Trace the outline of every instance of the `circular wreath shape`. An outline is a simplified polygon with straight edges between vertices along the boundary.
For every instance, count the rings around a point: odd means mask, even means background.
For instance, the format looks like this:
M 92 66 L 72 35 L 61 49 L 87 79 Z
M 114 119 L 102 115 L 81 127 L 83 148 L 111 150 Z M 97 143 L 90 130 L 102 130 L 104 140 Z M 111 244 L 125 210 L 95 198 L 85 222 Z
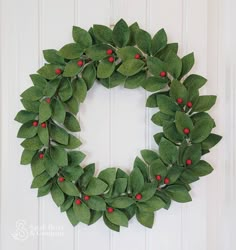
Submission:
M 152 228 L 154 221 L 154 212 L 162 208 L 168 209 L 172 200 L 179 202 L 191 202 L 190 185 L 201 177 L 211 173 L 213 169 L 208 162 L 201 160 L 201 156 L 209 152 L 220 140 L 221 136 L 212 133 L 215 123 L 211 116 L 206 112 L 215 104 L 216 96 L 210 95 L 199 96 L 199 90 L 207 81 L 203 76 L 188 73 L 194 64 L 194 57 L 193 52 L 181 58 L 177 55 L 178 43 L 167 43 L 167 36 L 164 29 L 159 30 L 153 37 L 147 32 L 139 28 L 137 22 L 129 26 L 122 18 L 115 26 L 113 30 L 103 25 L 94 25 L 89 31 L 73 26 L 73 35 L 74 43 L 67 44 L 58 51 L 53 49 L 43 51 L 44 57 L 47 63 L 38 70 L 38 74 L 30 75 L 33 85 L 21 94 L 21 101 L 24 107 L 16 116 L 15 120 L 22 123 L 17 136 L 25 140 L 20 144 L 24 148 L 21 158 L 21 165 L 31 164 L 33 179 L 31 188 L 38 188 L 38 198 L 51 193 L 52 198 L 61 211 L 66 213 L 71 223 L 75 226 L 80 222 L 90 225 L 102 217 L 106 225 L 112 230 L 119 231 L 121 226 L 127 227 L 130 219 L 135 215 L 138 221 L 146 227 Z M 159 147 L 158 151 L 147 149 L 141 151 L 141 157 L 136 157 L 130 175 L 118 168 L 107 168 L 95 176 L 95 164 L 83 165 L 85 154 L 76 150 L 82 143 L 73 133 L 80 131 L 80 124 L 76 117 L 78 110 L 79 104 L 84 102 L 88 90 L 92 88 L 95 80 L 107 88 L 112 88 L 122 84 L 127 88 L 131 89 L 141 87 L 148 91 L 153 93 L 148 96 L 146 106 L 157 110 L 151 119 L 154 124 L 163 127 L 163 132 L 154 135 L 154 140 Z

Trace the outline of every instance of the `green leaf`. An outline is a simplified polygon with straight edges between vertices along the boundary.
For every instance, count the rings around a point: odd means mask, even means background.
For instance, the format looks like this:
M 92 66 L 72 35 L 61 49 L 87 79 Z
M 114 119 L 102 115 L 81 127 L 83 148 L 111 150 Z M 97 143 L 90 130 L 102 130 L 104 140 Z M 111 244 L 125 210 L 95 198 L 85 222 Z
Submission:
M 46 50 L 43 50 L 43 54 L 45 59 L 48 63 L 57 64 L 61 64 L 63 65 L 64 63 L 64 59 L 56 53 L 58 52 L 58 51 L 54 49 L 50 49 Z
M 111 44 L 113 42 L 112 37 L 112 30 L 106 26 L 102 25 L 95 25 L 97 24 L 93 25 L 93 31 L 96 38 L 100 41 L 105 43 L 109 43 Z
M 127 182 L 128 182 L 127 178 L 117 178 L 114 183 L 113 188 L 113 192 L 112 194 L 114 197 L 119 196 L 119 195 L 124 193 L 127 187 Z
M 191 168 L 192 173 L 196 174 L 198 176 L 204 176 L 210 174 L 213 170 L 212 166 L 210 164 L 203 160 L 200 161 L 195 165 L 192 167 Z
M 71 85 L 71 83 L 68 79 L 64 78 L 61 81 L 60 86 L 58 92 L 58 94 L 62 102 L 64 102 L 71 98 L 71 97 L 73 93 Z
M 74 201 L 74 197 L 68 196 L 65 200 L 63 204 L 62 204 L 60 208 L 61 212 L 63 212 L 69 209 L 72 205 Z
M 180 107 L 169 97 L 165 95 L 162 94 L 158 95 L 158 96 L 156 100 L 158 106 L 161 112 L 168 115 L 175 115 L 176 111 L 180 110 Z
M 90 210 L 86 205 L 86 204 L 82 202 L 80 205 L 77 205 L 74 201 L 73 205 L 73 209 L 75 214 L 79 221 L 83 222 L 81 223 L 89 224 L 90 220 L 90 215 L 91 217 Z
M 141 150 L 141 154 L 145 162 L 150 165 L 153 161 L 157 160 L 159 157 L 157 153 L 151 150 L 145 149 L 146 150 Z
M 135 201 L 131 198 L 127 197 L 123 196 L 125 197 L 118 197 L 114 199 L 111 203 L 111 206 L 115 208 L 126 208 L 133 204 Z
M 103 198 L 102 198 L 98 196 L 91 196 L 89 200 L 85 201 L 86 205 L 90 208 L 94 210 L 101 211 L 105 211 L 106 209 L 106 204 Z
M 30 112 L 37 113 L 39 112 L 39 108 L 40 102 L 38 101 L 30 101 L 22 99 L 21 100 L 21 101 L 25 109 Z
M 144 180 L 145 182 L 149 180 L 148 167 L 139 157 L 136 157 L 134 163 L 134 168 L 139 168 L 139 169 L 141 172 L 144 178 Z
M 192 164 L 190 165 L 194 165 L 199 162 L 201 157 L 202 153 L 201 145 L 199 144 L 194 144 L 190 146 L 185 149 L 183 156 L 183 162 L 185 166 L 186 164 L 186 160 L 190 159 L 192 162 Z
M 165 61 L 166 63 L 167 71 L 176 79 L 178 79 L 182 71 L 182 62 L 180 58 L 172 51 L 170 51 L 167 56 Z
M 73 89 L 73 93 L 76 98 L 77 98 L 78 102 L 83 103 L 86 97 L 87 93 L 87 86 L 85 82 L 82 78 L 79 78 L 74 81 L 73 82 L 73 86 L 72 84 Z
M 51 106 L 52 108 L 52 119 L 59 123 L 64 123 L 65 118 L 66 114 L 64 105 L 62 103 L 59 99 L 54 99 L 52 102 Z
M 58 186 L 57 184 L 53 184 L 52 188 L 51 189 L 51 195 L 53 199 L 57 206 L 61 206 L 64 202 L 65 198 L 64 194 Z
M 176 80 L 173 80 L 170 87 L 170 95 L 173 99 L 175 102 L 179 98 L 183 99 L 183 103 L 184 105 L 187 101 L 188 94 L 187 90 L 183 84 Z
M 95 170 L 95 164 L 91 164 L 87 165 L 84 169 L 84 173 L 80 178 L 79 182 L 81 186 L 85 188 L 86 186 L 87 188 L 87 186 L 94 174 Z
M 85 194 L 90 195 L 99 195 L 103 193 L 107 189 L 108 185 L 103 181 L 97 178 L 93 177 L 90 180 L 86 189 L 84 192 Z
M 80 125 L 76 118 L 77 117 L 75 117 L 71 114 L 67 112 L 66 115 L 64 123 L 64 126 L 69 130 L 73 132 L 78 132 L 82 129 L 80 129 Z
M 172 167 L 168 169 L 167 177 L 169 180 L 170 181 L 169 184 L 173 184 L 178 180 L 182 173 L 184 169 L 183 167 L 173 166 Z
M 21 146 L 26 149 L 34 151 L 35 150 L 41 149 L 43 145 L 40 140 L 38 136 L 34 136 L 36 137 L 25 139 L 21 144 Z
M 62 148 L 58 146 L 59 147 L 51 147 L 50 154 L 53 161 L 55 161 L 55 163 L 59 166 L 64 166 L 68 165 L 68 159 L 67 152 Z
M 47 79 L 52 80 L 56 78 L 57 76 L 56 71 L 55 73 L 56 69 L 62 69 L 62 66 L 61 65 L 49 64 L 45 64 L 44 66 L 40 68 L 37 72 L 38 73 L 43 77 Z
M 47 83 L 43 92 L 44 95 L 49 97 L 53 97 L 51 96 L 55 95 L 56 92 L 60 82 L 60 79 L 58 78 L 53 80 L 52 80 L 48 82 Z
M 44 164 L 44 159 L 40 159 L 39 156 L 39 155 L 37 152 L 32 159 L 31 164 L 31 169 L 33 177 L 35 177 L 39 175 L 45 171 L 46 170 Z
M 192 112 L 201 112 L 210 110 L 215 103 L 216 101 L 216 96 L 212 95 L 208 95 L 204 96 L 200 96 L 197 101 L 196 104 L 195 102 L 192 108 Z
M 184 137 L 182 134 L 178 133 L 178 129 L 177 131 L 175 123 L 171 122 L 164 122 L 163 127 L 163 131 L 166 138 L 173 142 L 177 143 L 182 142 L 182 141 Z
M 165 178 L 167 174 L 167 168 L 160 159 L 156 159 L 158 160 L 153 161 L 151 165 L 150 166 L 150 173 L 153 178 L 156 179 L 156 176 L 160 175 L 162 180 L 164 178 Z
M 120 231 L 120 226 L 116 225 L 111 222 L 109 221 L 111 220 L 108 220 L 105 213 L 104 212 L 103 218 L 105 225 L 112 230 L 118 232 Z
M 130 59 L 135 59 L 135 55 L 138 54 L 141 56 L 142 56 L 142 52 L 138 49 L 135 47 L 131 46 L 127 46 L 122 48 L 121 48 L 116 51 L 118 57 L 124 61 Z
M 54 177 L 57 173 L 59 169 L 55 162 L 52 160 L 48 152 L 44 155 L 44 165 L 47 172 L 51 177 Z
M 46 121 L 51 117 L 52 113 L 51 107 L 49 103 L 48 103 L 44 100 L 40 103 L 39 110 L 39 123 L 45 122 Z
M 140 168 L 134 168 L 131 173 L 130 176 L 130 181 L 131 189 L 133 194 L 136 194 L 142 190 L 144 185 L 144 179 L 142 174 L 140 170 L 138 169 Z
M 144 202 L 148 200 L 152 197 L 153 197 L 156 191 L 157 187 L 156 183 L 146 183 L 145 182 L 144 187 L 141 193 L 142 197 L 142 200 L 141 198 L 140 202 Z
M 131 76 L 136 74 L 141 71 L 145 64 L 143 61 L 135 59 L 130 59 L 128 60 L 127 60 L 121 64 L 119 68 L 118 67 L 117 71 L 126 76 Z
M 135 40 L 136 35 L 139 30 L 139 26 L 137 22 L 133 23 L 129 28 L 130 32 L 130 36 L 129 40 L 128 45 L 133 46 L 136 44 L 136 38 Z
M 178 202 L 190 202 L 192 200 L 190 195 L 189 194 L 187 190 L 184 186 L 180 185 L 169 185 L 171 186 L 167 186 L 167 188 L 165 190 L 170 197 L 174 200 Z
M 79 44 L 82 48 L 86 48 L 91 46 L 92 44 L 92 39 L 89 33 L 85 30 L 79 27 L 73 26 L 72 35 L 75 42 Z
M 139 209 L 139 211 L 144 212 L 153 212 L 165 207 L 166 204 L 165 203 L 160 197 L 154 196 L 152 198 L 145 202 L 139 203 L 137 205 Z
M 25 100 L 34 101 L 40 100 L 43 96 L 43 94 L 40 88 L 36 86 L 33 86 L 24 91 L 21 95 L 21 97 L 25 99 Z
M 74 96 L 73 95 L 70 99 L 65 102 L 67 109 L 67 110 L 75 115 L 77 115 L 79 110 L 79 103 L 76 97 Z
M 44 89 L 47 83 L 47 82 L 41 75 L 35 74 L 31 74 L 30 77 L 34 85 L 42 89 Z
M 107 78 L 111 76 L 115 69 L 115 63 L 112 63 L 108 61 L 108 58 L 104 58 L 106 59 L 101 60 L 99 64 L 98 63 L 97 72 L 97 77 L 100 78 Z
M 191 53 L 185 56 L 181 59 L 182 61 L 182 71 L 180 77 L 179 77 L 180 79 L 189 72 L 192 68 L 194 64 L 194 53 Z
M 88 91 L 93 85 L 96 79 L 96 70 L 93 63 L 91 63 L 89 64 L 84 68 L 82 73 L 82 77 L 85 82 L 87 86 Z
M 148 56 L 147 59 L 147 65 L 149 72 L 153 75 L 157 77 L 160 77 L 160 74 L 161 72 L 166 70 L 166 66 L 160 59 L 153 57 Z
M 48 145 L 49 141 L 49 132 L 47 126 L 46 128 L 42 128 L 40 125 L 38 128 L 38 135 L 41 141 L 44 145 Z
M 184 80 L 184 86 L 185 84 L 186 88 L 191 89 L 198 89 L 202 87 L 207 81 L 208 80 L 203 77 L 199 75 L 193 74 L 192 74 L 190 75 Z
M 110 186 L 112 186 L 113 185 L 116 178 L 116 168 L 108 168 L 103 170 L 99 173 L 98 178 L 100 179 L 106 183 Z
M 138 208 L 136 211 L 136 217 L 140 224 L 141 224 L 146 227 L 151 228 L 152 228 L 154 221 L 154 213 L 152 212 L 146 212 L 140 211 Z
M 36 113 L 31 112 L 24 110 L 22 110 L 18 112 L 14 120 L 20 123 L 26 123 L 26 122 L 34 120 L 37 115 Z
M 173 117 L 162 113 L 160 111 L 156 113 L 151 117 L 152 122 L 157 125 L 162 126 L 163 126 L 165 122 L 172 121 L 174 121 Z
M 155 92 L 161 89 L 162 89 L 167 86 L 168 80 L 167 78 L 160 78 L 151 76 L 150 78 L 149 76 L 143 84 L 143 88 L 148 91 L 153 92 Z
M 188 128 L 190 131 L 191 132 L 193 128 L 193 123 L 191 119 L 188 115 L 183 112 L 177 111 L 176 114 L 175 118 L 176 120 L 176 127 L 179 133 L 183 135 L 184 135 L 183 129 Z
M 147 32 L 141 29 L 138 29 L 140 30 L 136 33 L 136 37 L 135 37 L 137 45 L 143 52 L 149 55 L 151 51 L 151 44 L 152 42 L 151 35 Z
M 73 135 L 69 135 L 68 144 L 68 145 L 63 146 L 68 149 L 73 149 L 77 148 L 82 144 L 80 140 L 74 136 Z
M 37 133 L 38 127 L 35 127 L 32 125 L 32 121 L 30 121 L 28 122 L 23 124 L 20 128 L 17 135 L 18 138 L 30 138 L 34 137 Z
M 114 42 L 117 47 L 123 47 L 127 44 L 129 40 L 130 34 L 129 28 L 126 22 L 122 19 L 120 19 L 116 24 L 114 27 L 112 34 L 112 38 Z
M 62 128 L 54 124 L 51 124 L 50 127 L 50 135 L 51 139 L 61 144 L 67 145 L 68 143 L 68 133 Z
M 72 60 L 67 63 L 63 72 L 63 76 L 66 77 L 72 77 L 78 75 L 82 70 L 84 68 L 78 65 L 78 60 Z
M 124 213 L 117 209 L 116 209 L 111 213 L 105 212 L 107 219 L 111 222 L 116 225 L 127 227 L 128 227 L 128 219 L 126 215 Z
M 43 186 L 52 178 L 45 172 L 42 173 L 34 178 L 32 184 L 31 183 L 31 188 L 38 188 Z
M 159 153 L 162 160 L 167 164 L 172 164 L 176 162 L 177 161 L 178 151 L 175 145 L 169 141 L 163 138 L 160 143 L 159 148 Z
M 62 182 L 57 181 L 57 183 L 63 192 L 68 195 L 73 196 L 79 196 L 80 193 L 78 189 L 75 184 L 69 181 L 65 180 Z
M 203 119 L 196 122 L 194 128 L 190 134 L 190 138 L 193 143 L 199 143 L 205 140 L 210 134 L 214 126 L 214 121 L 213 121 L 210 119 Z
M 132 89 L 142 86 L 144 82 L 146 79 L 146 72 L 141 71 L 141 72 L 138 73 L 132 76 L 126 78 L 124 86 L 125 88 Z
M 90 225 L 94 224 L 96 222 L 102 217 L 103 213 L 104 212 L 100 211 L 91 210 L 91 216 L 89 224 Z
M 88 57 L 95 61 L 101 60 L 106 57 L 107 57 L 107 55 L 106 51 L 109 49 L 114 49 L 110 46 L 105 44 L 97 44 L 95 45 L 94 45 L 88 48 L 85 52 Z
M 208 150 L 216 145 L 222 138 L 222 136 L 215 134 L 211 134 L 201 143 L 202 149 L 207 150 Z
M 46 195 L 49 194 L 50 191 L 52 186 L 52 183 L 49 183 L 44 186 L 39 188 L 38 190 L 37 197 L 41 197 Z
M 154 36 L 152 40 L 151 47 L 151 51 L 154 56 L 167 45 L 167 37 L 166 33 L 164 29 L 162 29 L 158 31 Z
M 23 165 L 29 165 L 27 164 L 31 163 L 32 159 L 36 153 L 36 151 L 33 151 L 24 149 L 21 156 L 20 164 Z
M 66 179 L 72 181 L 77 181 L 80 176 L 84 173 L 83 169 L 79 166 L 68 166 L 70 167 L 65 167 L 62 172 L 62 175 L 65 176 Z
M 161 49 L 155 56 L 159 58 L 160 60 L 165 61 L 167 56 L 168 55 L 170 51 L 174 52 L 176 55 L 178 51 L 178 43 L 171 43 L 169 44 L 168 44 L 164 47 L 166 48 Z
M 84 160 L 86 156 L 83 152 L 79 151 L 70 151 L 69 153 L 68 151 L 69 161 L 69 165 L 72 166 L 77 166 Z
M 58 52 L 58 56 L 59 55 L 67 59 L 74 59 L 79 58 L 83 53 L 83 49 L 84 49 L 81 44 L 75 43 L 69 43 L 71 44 L 67 44 L 61 48 Z
M 67 216 L 72 225 L 75 226 L 79 223 L 79 220 L 75 214 L 74 209 L 73 211 L 73 207 L 72 207 L 66 211 Z

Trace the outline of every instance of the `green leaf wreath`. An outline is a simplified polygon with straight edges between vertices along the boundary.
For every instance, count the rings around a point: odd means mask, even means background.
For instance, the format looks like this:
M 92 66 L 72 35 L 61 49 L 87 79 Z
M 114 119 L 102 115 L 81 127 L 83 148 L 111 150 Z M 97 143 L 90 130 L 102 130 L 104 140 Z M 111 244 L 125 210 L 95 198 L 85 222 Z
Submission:
M 150 34 L 143 30 L 135 23 L 129 27 L 125 21 L 121 19 L 112 30 L 108 27 L 101 25 L 95 25 L 88 31 L 78 27 L 73 27 L 73 35 L 74 43 L 65 44 L 59 51 L 52 49 L 43 51 L 44 57 L 47 63 L 38 70 L 38 74 L 30 75 L 33 85 L 21 94 L 21 101 L 24 107 L 17 115 L 15 120 L 22 123 L 17 136 L 25 140 L 20 144 L 24 148 L 21 159 L 21 165 L 31 164 L 33 179 L 31 188 L 38 188 L 38 197 L 50 194 L 61 211 L 66 213 L 71 223 L 75 226 L 80 222 L 91 226 L 102 216 L 106 225 L 112 230 L 119 231 L 121 226 L 127 227 L 130 219 L 135 215 L 138 221 L 146 227 L 152 228 L 154 220 L 154 212 L 162 208 L 168 209 L 172 200 L 179 202 L 191 202 L 190 189 L 190 183 L 197 181 L 201 177 L 211 173 L 213 169 L 207 161 L 201 160 L 201 156 L 209 152 L 220 140 L 222 136 L 212 133 L 215 123 L 211 116 L 206 112 L 215 104 L 216 96 L 211 95 L 199 96 L 199 90 L 207 81 L 204 77 L 194 74 L 188 74 L 194 64 L 194 57 L 193 52 L 181 58 L 177 55 L 178 43 L 168 43 L 164 28 L 157 32 L 152 39 Z M 142 158 L 136 157 L 132 171 L 128 174 L 118 168 L 107 168 L 94 177 L 95 164 L 83 165 L 85 154 L 76 150 L 82 143 L 72 132 L 80 132 L 80 125 L 76 115 L 79 110 L 79 105 L 84 102 L 87 92 L 93 85 L 96 80 L 107 88 L 112 88 L 122 84 L 127 88 L 131 89 L 141 87 L 152 93 L 147 99 L 146 106 L 157 110 L 151 119 L 154 124 L 163 127 L 163 132 L 154 135 L 155 142 L 159 147 L 159 152 L 147 149 L 141 151 Z

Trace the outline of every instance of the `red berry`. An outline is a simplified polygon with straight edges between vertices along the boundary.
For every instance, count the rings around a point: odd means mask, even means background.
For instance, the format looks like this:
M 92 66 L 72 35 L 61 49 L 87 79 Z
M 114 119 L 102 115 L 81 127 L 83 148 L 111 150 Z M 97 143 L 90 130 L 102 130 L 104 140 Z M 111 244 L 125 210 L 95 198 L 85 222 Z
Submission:
M 38 121 L 35 121 L 31 124 L 35 127 L 39 126 L 38 125 Z
M 170 182 L 169 178 L 165 178 L 164 181 L 165 184 L 169 184 Z
M 82 67 L 84 63 L 83 62 L 82 60 L 79 60 L 77 63 L 78 66 L 81 67 Z
M 64 182 L 65 178 L 61 176 L 61 177 L 58 178 L 59 183 L 60 182 Z
M 107 210 L 108 213 L 111 213 L 115 210 L 111 207 L 108 207 Z
M 44 158 L 44 154 L 42 153 L 40 153 L 39 156 L 40 159 L 43 159 Z
M 47 126 L 47 125 L 44 121 L 41 125 L 42 128 L 46 128 Z
M 111 49 L 109 49 L 105 52 L 109 55 L 111 55 L 113 52 L 113 50 Z
M 75 202 L 78 206 L 79 205 L 82 203 L 80 199 L 76 199 Z
M 176 100 L 178 104 L 182 104 L 183 103 L 183 99 L 181 98 L 177 98 L 177 100 Z
M 108 61 L 112 63 L 114 62 L 114 56 L 113 58 L 112 56 L 108 58 Z
M 55 72 L 58 76 L 59 75 L 62 73 L 62 70 L 58 68 L 55 70 Z
M 187 102 L 187 107 L 190 108 L 193 106 L 192 102 L 188 101 L 190 102 Z
M 136 54 L 135 57 L 135 59 L 140 59 L 141 55 L 140 57 L 140 54 Z
M 187 159 L 186 161 L 186 165 L 191 165 L 192 164 L 192 160 L 191 159 Z
M 88 201 L 90 198 L 90 196 L 86 196 L 88 195 L 84 196 L 84 200 Z
M 190 133 L 190 129 L 188 128 L 184 128 L 183 130 L 184 134 L 189 134 Z
M 142 195 L 139 193 L 135 196 L 136 200 L 141 200 L 142 199 Z
M 160 181 L 162 179 L 161 175 L 157 175 L 155 176 L 156 180 Z
M 167 72 L 163 71 L 161 72 L 160 73 L 161 78 L 162 77 L 166 77 L 166 73 Z
M 46 101 L 49 105 L 51 101 L 51 99 L 50 98 L 46 98 Z

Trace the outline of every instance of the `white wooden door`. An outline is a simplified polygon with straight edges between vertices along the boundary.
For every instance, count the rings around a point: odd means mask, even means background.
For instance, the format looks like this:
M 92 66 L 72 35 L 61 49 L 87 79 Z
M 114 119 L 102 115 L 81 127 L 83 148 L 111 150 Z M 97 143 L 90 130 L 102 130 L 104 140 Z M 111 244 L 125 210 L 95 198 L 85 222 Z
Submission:
M 236 40 L 235 23 L 236 2 L 232 0 L 98 0 L 1 0 L 1 55 L 1 97 L 0 102 L 1 114 L 1 183 L 0 201 L 1 223 L 0 244 L 1 250 L 13 249 L 18 250 L 78 249 L 129 250 L 232 250 L 236 249 L 236 241 L 234 235 L 236 218 L 235 213 L 235 176 L 235 124 L 236 120 L 235 85 L 236 76 L 235 71 Z M 49 197 L 37 199 L 35 191 L 30 189 L 32 178 L 28 166 L 20 166 L 19 161 L 21 152 L 20 143 L 16 136 L 19 125 L 13 121 L 15 115 L 20 108 L 19 94 L 31 84 L 28 75 L 35 72 L 43 63 L 42 49 L 58 48 L 71 41 L 71 29 L 74 24 L 87 29 L 95 23 L 111 25 L 123 17 L 129 24 L 136 21 L 145 29 L 153 34 L 162 27 L 166 30 L 171 42 L 179 42 L 181 55 L 195 51 L 196 64 L 193 71 L 207 77 L 209 81 L 202 93 L 218 94 L 218 101 L 212 112 L 217 124 L 217 132 L 225 137 L 206 159 L 212 163 L 215 169 L 214 173 L 193 184 L 193 202 L 183 205 L 174 203 L 168 211 L 162 210 L 156 213 L 155 225 L 152 230 L 145 229 L 134 220 L 131 221 L 130 226 L 119 233 L 109 231 L 101 221 L 90 227 L 82 225 L 73 228 L 64 214 L 62 214 Z M 118 87 L 109 91 L 97 83 L 90 92 L 85 103 L 81 107 L 80 116 L 83 130 L 80 135 L 84 142 L 83 150 L 87 153 L 87 162 L 96 162 L 98 170 L 111 166 L 120 167 L 126 170 L 132 169 L 132 162 L 142 148 L 158 149 L 151 137 L 155 132 L 150 120 L 152 112 L 144 107 L 147 94 L 142 89 L 130 90 Z

